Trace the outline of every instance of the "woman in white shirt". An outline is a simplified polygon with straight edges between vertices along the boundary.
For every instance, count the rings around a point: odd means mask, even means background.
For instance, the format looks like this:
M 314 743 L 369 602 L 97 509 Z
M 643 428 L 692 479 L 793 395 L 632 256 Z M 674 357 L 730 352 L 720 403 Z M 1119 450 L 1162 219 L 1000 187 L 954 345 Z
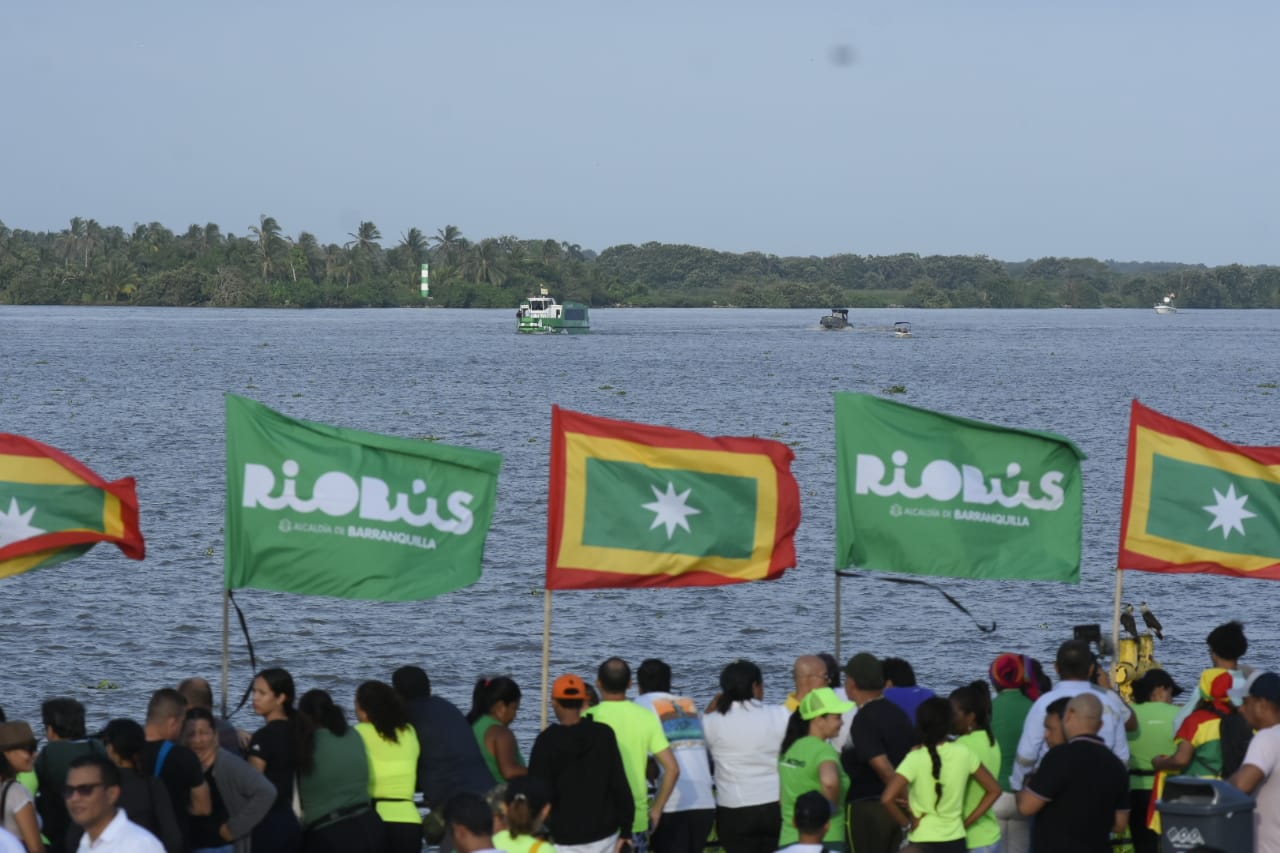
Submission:
M 714 765 L 717 804 L 716 823 L 719 841 L 726 853 L 771 853 L 777 849 L 781 823 L 780 794 L 778 767 L 779 747 L 786 731 L 789 714 L 783 706 L 763 704 L 762 671 L 753 663 L 739 659 L 725 667 L 720 676 L 721 691 L 703 717 L 704 737 Z

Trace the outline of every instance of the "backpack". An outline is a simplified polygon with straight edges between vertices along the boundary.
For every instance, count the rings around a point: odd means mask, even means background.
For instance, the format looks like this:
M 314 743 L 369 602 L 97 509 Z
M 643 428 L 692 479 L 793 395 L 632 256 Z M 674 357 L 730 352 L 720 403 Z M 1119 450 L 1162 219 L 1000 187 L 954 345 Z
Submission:
M 1243 765 L 1244 759 L 1253 736 L 1253 729 L 1238 710 L 1233 711 L 1221 716 L 1220 729 L 1220 739 L 1222 755 L 1221 779 L 1228 779 Z

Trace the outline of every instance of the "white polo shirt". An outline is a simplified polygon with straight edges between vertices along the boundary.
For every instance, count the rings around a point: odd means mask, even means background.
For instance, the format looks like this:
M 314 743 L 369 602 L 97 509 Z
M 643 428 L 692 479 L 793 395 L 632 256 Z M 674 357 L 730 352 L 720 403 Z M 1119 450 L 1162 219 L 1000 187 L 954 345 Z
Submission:
M 117 809 L 116 815 L 96 840 L 91 842 L 87 831 L 82 837 L 77 849 L 79 853 L 90 851 L 97 853 L 165 853 L 164 847 L 156 837 L 140 826 L 129 821 L 123 809 Z

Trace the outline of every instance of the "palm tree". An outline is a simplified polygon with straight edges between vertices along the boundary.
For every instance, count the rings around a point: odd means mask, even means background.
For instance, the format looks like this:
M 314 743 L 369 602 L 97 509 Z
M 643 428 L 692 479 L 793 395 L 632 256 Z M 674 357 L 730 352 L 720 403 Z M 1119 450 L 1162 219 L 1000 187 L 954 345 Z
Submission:
M 126 286 L 130 285 L 137 276 L 136 268 L 130 261 L 122 256 L 112 258 L 98 268 L 94 277 L 100 301 L 115 303 Z
M 221 244 L 223 238 L 221 233 L 220 226 L 214 223 L 207 223 L 204 228 L 204 240 L 202 246 L 202 252 L 207 251 Z
M 272 217 L 262 214 L 259 226 L 250 226 L 249 230 L 255 237 L 257 241 L 257 253 L 262 265 L 262 276 L 263 284 L 267 283 L 274 260 L 283 244 L 281 229 L 277 221 Z
M 412 263 L 412 268 L 419 268 L 426 258 L 428 247 L 428 241 L 424 234 L 418 228 L 414 227 L 402 235 L 399 246 L 408 256 Z
M 431 241 L 436 249 L 443 255 L 443 260 L 447 263 L 453 263 L 455 254 L 465 243 L 462 233 L 458 227 L 453 225 L 447 225 L 442 229 L 438 229 L 436 234 Z
M 356 232 L 349 232 L 348 236 L 354 238 L 345 245 L 349 247 L 353 247 L 356 251 L 371 253 L 380 247 L 377 242 L 382 236 L 376 225 L 370 221 L 361 221 Z
M 486 238 L 474 246 L 466 260 L 470 280 L 478 284 L 485 283 L 496 285 L 500 284 L 505 277 L 501 267 L 504 256 L 500 242 L 493 238 Z
M 325 251 L 320 245 L 315 235 L 309 232 L 302 231 L 297 238 L 297 244 L 307 262 L 308 272 L 311 279 L 318 282 L 324 279 Z

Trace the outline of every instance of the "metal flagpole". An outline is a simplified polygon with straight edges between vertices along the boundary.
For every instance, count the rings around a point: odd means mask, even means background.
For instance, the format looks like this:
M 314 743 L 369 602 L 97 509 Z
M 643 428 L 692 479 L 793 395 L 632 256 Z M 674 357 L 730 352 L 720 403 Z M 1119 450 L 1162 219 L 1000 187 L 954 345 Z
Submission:
M 223 600 L 222 651 L 221 716 L 226 719 L 228 712 L 229 660 L 229 625 L 230 591 L 224 584 Z
M 544 606 L 544 625 L 542 659 L 541 703 L 540 729 L 546 729 L 548 720 L 549 679 L 550 631 L 552 608 L 551 591 L 548 587 L 545 591 Z

